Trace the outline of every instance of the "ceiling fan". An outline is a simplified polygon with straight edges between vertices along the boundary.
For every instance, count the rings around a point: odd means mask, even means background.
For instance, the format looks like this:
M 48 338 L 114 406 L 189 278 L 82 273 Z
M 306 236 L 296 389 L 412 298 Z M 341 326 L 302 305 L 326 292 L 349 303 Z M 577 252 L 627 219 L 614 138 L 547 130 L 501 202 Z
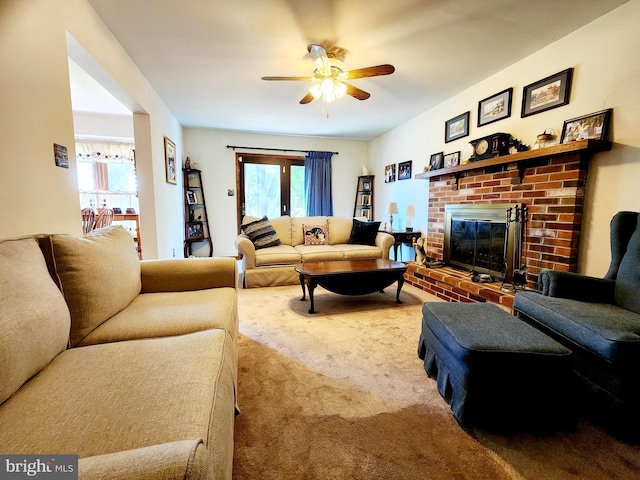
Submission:
M 312 81 L 313 83 L 306 95 L 300 100 L 299 104 L 306 104 L 316 99 L 320 99 L 328 103 L 340 98 L 345 94 L 349 95 L 359 100 L 365 100 L 371 97 L 369 93 L 346 82 L 348 80 L 393 74 L 395 70 L 394 66 L 386 64 L 345 71 L 342 65 L 345 50 L 339 47 L 333 46 L 324 47 L 318 44 L 309 44 L 307 47 L 315 66 L 312 76 L 306 77 L 264 76 L 261 80 L 274 81 Z

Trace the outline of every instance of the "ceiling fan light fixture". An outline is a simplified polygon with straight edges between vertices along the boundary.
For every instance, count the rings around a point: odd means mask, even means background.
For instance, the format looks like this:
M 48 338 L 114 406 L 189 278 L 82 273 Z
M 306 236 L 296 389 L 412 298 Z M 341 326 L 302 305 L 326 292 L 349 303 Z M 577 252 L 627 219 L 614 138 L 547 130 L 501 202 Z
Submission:
M 322 99 L 323 102 L 330 103 L 344 96 L 347 90 L 347 85 L 330 77 L 328 77 L 316 82 L 310 87 L 309 92 L 313 95 L 314 99 Z

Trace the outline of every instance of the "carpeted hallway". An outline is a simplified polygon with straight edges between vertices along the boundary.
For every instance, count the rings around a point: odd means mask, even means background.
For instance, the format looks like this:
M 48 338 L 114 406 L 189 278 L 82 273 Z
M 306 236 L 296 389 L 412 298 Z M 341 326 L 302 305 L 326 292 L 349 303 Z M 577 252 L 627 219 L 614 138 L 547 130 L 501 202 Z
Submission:
M 416 353 L 423 302 L 436 299 L 413 287 L 405 285 L 401 295 L 402 305 L 395 304 L 395 285 L 384 292 L 360 297 L 338 296 L 319 287 L 316 291 L 316 314 L 308 315 L 309 302 L 300 302 L 300 286 L 239 289 L 239 404 L 241 411 L 235 425 L 234 479 L 389 479 L 628 479 L 640 477 L 640 446 L 626 444 L 611 437 L 592 423 L 581 422 L 577 431 L 562 432 L 549 438 L 522 434 L 506 437 L 479 432 L 472 435 L 459 428 L 447 405 L 437 392 L 435 381 L 428 378 Z

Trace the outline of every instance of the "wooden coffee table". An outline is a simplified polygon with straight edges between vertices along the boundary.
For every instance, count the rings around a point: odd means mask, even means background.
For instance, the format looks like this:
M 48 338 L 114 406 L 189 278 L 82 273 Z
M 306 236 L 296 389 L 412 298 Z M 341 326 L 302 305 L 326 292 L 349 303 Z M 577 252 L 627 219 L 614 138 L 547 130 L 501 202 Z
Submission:
M 310 304 L 309 314 L 315 313 L 314 304 L 314 290 L 318 284 L 331 292 L 343 295 L 363 295 L 380 291 L 397 281 L 396 303 L 401 304 L 399 296 L 404 280 L 403 276 L 408 267 L 403 263 L 385 259 L 368 259 L 364 260 L 330 261 L 324 262 L 305 262 L 294 268 L 299 274 L 303 294 L 301 301 L 306 301 L 305 283 L 309 292 Z

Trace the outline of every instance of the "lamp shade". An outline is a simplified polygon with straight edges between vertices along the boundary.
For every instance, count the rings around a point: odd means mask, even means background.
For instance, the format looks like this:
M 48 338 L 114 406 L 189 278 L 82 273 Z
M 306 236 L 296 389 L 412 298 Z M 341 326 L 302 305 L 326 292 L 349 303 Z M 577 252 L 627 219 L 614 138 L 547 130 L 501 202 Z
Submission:
M 396 202 L 390 202 L 388 208 L 388 213 L 391 214 L 398 214 L 398 206 Z

